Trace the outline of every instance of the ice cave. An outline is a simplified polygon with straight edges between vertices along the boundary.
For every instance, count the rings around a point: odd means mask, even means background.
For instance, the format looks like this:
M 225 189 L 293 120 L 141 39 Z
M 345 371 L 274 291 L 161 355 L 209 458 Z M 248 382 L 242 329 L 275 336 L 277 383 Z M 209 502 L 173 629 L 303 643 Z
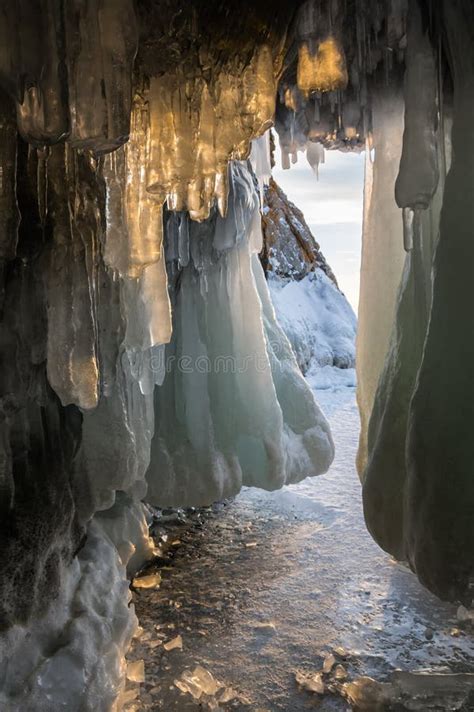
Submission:
M 138 712 L 145 710 L 295 712 L 311 709 L 374 712 L 474 710 L 474 328 L 474 2 L 468 0 L 0 0 L 0 710 L 6 712 Z M 325 158 L 337 154 L 363 161 L 362 241 L 357 319 L 314 228 L 275 178 L 283 169 L 289 186 L 298 166 L 305 165 L 313 183 L 324 182 Z

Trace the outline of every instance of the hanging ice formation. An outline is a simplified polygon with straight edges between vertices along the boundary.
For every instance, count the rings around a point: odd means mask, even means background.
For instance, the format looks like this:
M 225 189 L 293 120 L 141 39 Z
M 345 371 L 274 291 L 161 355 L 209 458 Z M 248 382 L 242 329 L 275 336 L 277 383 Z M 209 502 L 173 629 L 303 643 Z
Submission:
M 163 355 L 167 371 L 163 385 L 155 391 L 156 423 L 147 478 L 149 501 L 164 504 L 202 504 L 234 494 L 244 485 L 275 489 L 313 474 L 325 472 L 333 459 L 333 448 L 329 428 L 299 370 L 287 339 L 276 323 L 258 254 L 263 249 L 259 203 L 252 175 L 244 162 L 235 162 L 230 166 L 228 214 L 225 218 L 215 213 L 203 223 L 192 222 L 184 213 L 168 215 L 166 248 L 173 306 L 173 336 Z M 183 231 L 187 240 L 184 262 L 180 256 Z
M 272 488 L 327 469 L 333 453 L 327 425 L 297 370 L 291 348 L 276 324 L 258 259 L 261 244 L 258 191 L 270 176 L 267 128 L 275 125 L 286 168 L 304 151 L 315 173 L 326 149 L 368 150 L 358 359 L 361 436 L 359 463 L 368 528 L 382 547 L 409 562 L 422 581 L 441 597 L 471 599 L 473 568 L 473 385 L 468 365 L 474 361 L 471 308 L 473 200 L 474 8 L 469 0 L 308 1 L 294 4 L 283 0 L 179 2 L 175 0 L 1 1 L 0 6 L 0 339 L 2 363 L 0 401 L 0 624 L 3 649 L 19 655 L 30 639 L 29 671 L 51 681 L 55 668 L 25 633 L 32 620 L 50 622 L 56 596 L 62 611 L 48 638 L 48 650 L 64 651 L 62 629 L 82 631 L 75 604 L 78 565 L 86 576 L 99 549 L 115 569 L 117 592 L 124 586 L 122 566 L 134 555 L 134 546 L 120 535 L 121 527 L 143 533 L 136 504 L 148 496 L 154 503 L 201 503 L 236 492 L 244 483 Z M 9 675 L 5 655 L 0 666 L 5 708 L 29 686 Z M 103 613 L 99 649 L 106 639 L 107 615 L 119 616 L 122 627 L 115 645 L 125 646 L 133 621 L 118 606 Z

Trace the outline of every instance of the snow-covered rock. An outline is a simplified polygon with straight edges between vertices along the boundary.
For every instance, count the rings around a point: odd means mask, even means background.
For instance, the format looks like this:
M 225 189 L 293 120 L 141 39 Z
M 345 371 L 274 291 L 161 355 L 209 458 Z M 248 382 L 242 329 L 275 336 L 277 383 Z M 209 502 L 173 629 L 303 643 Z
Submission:
M 305 374 L 328 366 L 340 369 L 355 369 L 355 341 L 357 322 L 355 314 L 343 293 L 339 290 L 336 279 L 308 226 L 301 211 L 289 199 L 272 178 L 264 193 L 265 200 L 262 219 L 264 242 L 261 258 L 266 274 L 271 297 L 278 321 L 290 342 L 301 370 Z M 320 384 L 328 383 L 328 370 Z M 337 376 L 329 381 L 334 383 L 342 381 Z M 354 383 L 353 372 L 349 377 L 349 382 Z M 343 381 L 347 384 L 348 378 L 344 376 Z
M 299 281 L 277 278 L 269 278 L 268 285 L 278 320 L 290 341 L 300 367 L 305 374 L 319 367 L 334 366 L 340 369 L 353 369 L 355 365 L 355 339 L 357 322 L 354 312 L 345 297 L 321 269 L 317 269 Z

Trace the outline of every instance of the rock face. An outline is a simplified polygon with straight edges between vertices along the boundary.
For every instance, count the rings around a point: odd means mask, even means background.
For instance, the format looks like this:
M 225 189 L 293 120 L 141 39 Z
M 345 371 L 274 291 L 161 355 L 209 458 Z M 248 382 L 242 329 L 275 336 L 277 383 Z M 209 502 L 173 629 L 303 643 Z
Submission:
M 272 177 L 264 190 L 264 205 L 262 215 L 262 222 L 264 241 L 260 258 L 268 279 L 272 275 L 296 280 L 300 280 L 308 274 L 318 269 L 322 270 L 337 287 L 337 281 L 320 248 L 305 221 L 303 214 L 288 198 Z
M 262 213 L 263 247 L 260 257 L 265 270 L 269 288 L 277 318 L 291 344 L 303 374 L 326 367 L 350 369 L 355 368 L 355 352 L 356 318 L 351 307 L 338 287 L 336 279 L 308 226 L 301 211 L 290 201 L 274 180 L 270 180 L 264 191 L 264 205 Z

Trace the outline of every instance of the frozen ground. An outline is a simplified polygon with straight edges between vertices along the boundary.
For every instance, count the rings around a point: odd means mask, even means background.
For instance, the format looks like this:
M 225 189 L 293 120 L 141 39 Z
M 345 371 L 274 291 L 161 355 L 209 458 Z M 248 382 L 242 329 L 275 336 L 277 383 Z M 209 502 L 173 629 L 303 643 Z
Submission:
M 141 685 L 129 683 L 130 710 L 171 710 L 232 709 L 259 712 L 298 712 L 316 707 L 315 695 L 301 690 L 295 682 L 294 672 L 320 670 L 324 654 L 341 645 L 349 654 L 345 665 L 351 677 L 368 674 L 380 679 L 395 667 L 411 671 L 427 668 L 434 670 L 471 671 L 474 654 L 472 640 L 457 625 L 455 607 L 442 603 L 421 587 L 413 574 L 379 549 L 365 529 L 361 507 L 360 487 L 354 466 L 358 434 L 358 418 L 353 387 L 327 388 L 316 395 L 330 420 L 337 450 L 336 459 L 328 474 L 272 493 L 247 489 L 232 502 L 185 515 L 169 512 L 155 528 L 155 539 L 166 538 L 164 557 L 147 574 L 160 570 L 162 579 L 159 589 L 138 589 L 133 595 L 143 634 L 134 642 L 128 659 L 145 661 L 145 680 Z M 218 704 L 213 696 L 197 700 L 174 685 L 185 669 L 193 669 L 199 664 L 240 695 L 230 703 Z M 346 710 L 347 704 L 342 699 L 328 695 L 321 700 L 317 710 Z M 180 634 L 183 646 L 166 652 L 163 644 Z

